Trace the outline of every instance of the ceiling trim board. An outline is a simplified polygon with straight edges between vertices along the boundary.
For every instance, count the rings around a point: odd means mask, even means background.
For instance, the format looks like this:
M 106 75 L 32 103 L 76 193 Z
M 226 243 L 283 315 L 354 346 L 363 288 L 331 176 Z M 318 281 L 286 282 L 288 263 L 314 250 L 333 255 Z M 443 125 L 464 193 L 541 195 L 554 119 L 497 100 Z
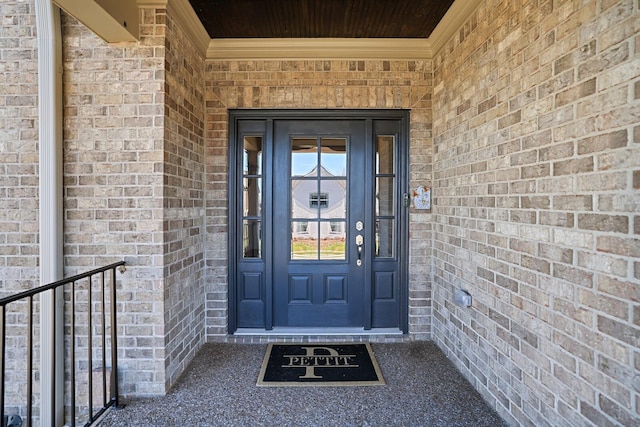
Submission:
M 137 0 L 137 6 L 140 8 L 152 8 L 165 9 L 167 8 L 167 4 L 169 0 Z
M 354 39 L 332 38 L 294 38 L 288 39 L 270 38 L 268 39 L 212 39 L 207 50 L 207 59 L 224 60 L 257 60 L 280 59 L 350 59 L 354 60 L 373 59 L 385 59 L 389 60 L 400 59 L 419 60 L 430 59 L 433 53 L 428 39 Z

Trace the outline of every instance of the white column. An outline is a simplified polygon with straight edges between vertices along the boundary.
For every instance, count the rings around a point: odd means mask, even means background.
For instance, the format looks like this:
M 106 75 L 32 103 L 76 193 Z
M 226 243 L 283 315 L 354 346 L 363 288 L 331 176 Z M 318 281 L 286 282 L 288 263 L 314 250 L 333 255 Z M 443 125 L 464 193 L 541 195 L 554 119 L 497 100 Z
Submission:
M 62 59 L 60 9 L 49 0 L 35 0 L 38 49 L 39 149 L 40 207 L 40 284 L 48 284 L 63 278 L 63 188 L 62 80 Z M 41 397 L 41 406 L 40 410 L 41 426 L 62 426 L 64 422 L 64 404 L 63 315 L 64 303 L 61 292 L 45 292 L 41 297 L 41 319 L 40 323 L 41 339 L 40 385 Z M 57 325 L 54 331 L 54 315 Z

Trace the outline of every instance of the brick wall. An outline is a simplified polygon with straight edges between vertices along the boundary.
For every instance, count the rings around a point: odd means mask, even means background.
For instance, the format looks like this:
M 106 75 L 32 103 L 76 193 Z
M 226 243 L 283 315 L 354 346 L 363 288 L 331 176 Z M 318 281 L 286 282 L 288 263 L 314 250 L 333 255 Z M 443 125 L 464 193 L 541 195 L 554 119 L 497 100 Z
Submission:
M 3 1 L 0 5 L 0 59 L 0 85 L 3 89 L 0 93 L 0 293 L 4 296 L 39 285 L 39 269 L 37 259 L 39 253 L 38 238 L 39 229 L 38 192 L 38 110 L 37 41 L 33 36 L 35 29 L 35 13 L 29 1 Z
M 430 61 L 208 61 L 206 67 L 206 116 L 207 130 L 205 135 L 207 146 L 207 271 L 206 275 L 207 301 L 207 337 L 224 336 L 227 332 L 228 298 L 227 217 L 228 195 L 228 109 L 243 108 L 375 109 L 401 108 L 411 109 L 410 128 L 410 185 L 413 189 L 431 178 L 431 115 L 432 65 Z M 430 334 L 431 285 L 430 280 L 430 250 L 431 234 L 430 215 L 411 212 L 410 219 L 409 331 L 417 338 L 428 338 Z
M 640 4 L 636 1 L 489 1 L 484 3 L 434 60 L 434 106 L 434 340 L 507 421 L 515 425 L 547 426 L 578 425 L 637 425 L 640 421 L 640 265 L 639 210 L 640 128 L 639 78 L 640 48 Z M 467 289 L 475 299 L 471 308 L 455 307 L 452 295 L 455 288 Z
M 154 394 L 165 392 L 165 330 L 163 234 L 164 100 L 164 14 L 146 9 L 142 15 L 142 42 L 109 45 L 73 18 L 63 14 L 65 181 L 65 276 L 124 259 L 128 263 L 127 272 L 119 277 L 118 301 L 119 343 L 123 394 Z
M 138 43 L 108 44 L 63 12 L 64 89 L 65 277 L 123 259 L 128 262 L 128 272 L 120 277 L 118 317 L 122 368 L 122 394 L 161 394 L 174 383 L 204 339 L 204 296 L 203 281 L 204 221 L 204 107 L 203 60 L 177 26 L 167 21 L 166 10 L 145 10 L 141 12 L 142 38 Z M 0 105 L 0 290 L 8 295 L 38 285 L 38 139 L 37 60 L 34 1 L 2 1 L 0 36 L 0 82 L 3 88 Z M 25 326 L 24 313 L 18 312 L 7 319 L 18 327 Z M 12 360 L 23 360 L 10 343 Z M 25 381 L 16 378 L 16 392 Z M 16 335 L 25 336 L 23 329 L 16 329 Z
M 167 15 L 165 72 L 166 80 L 165 106 L 167 113 L 165 119 L 164 162 L 164 223 L 165 306 L 167 369 L 167 385 L 171 385 L 184 370 L 204 341 L 204 244 L 205 238 L 204 215 L 204 60 L 172 17 Z
M 40 282 L 39 261 L 39 239 L 38 110 L 37 40 L 33 36 L 35 29 L 35 11 L 30 1 L 2 1 L 0 7 L 0 296 L 5 297 L 38 286 Z M 6 344 L 6 373 L 5 406 L 7 413 L 23 413 L 19 396 L 24 394 L 26 387 L 26 303 L 15 303 L 8 306 L 5 314 L 7 339 Z M 39 352 L 35 351 L 34 360 L 39 360 Z

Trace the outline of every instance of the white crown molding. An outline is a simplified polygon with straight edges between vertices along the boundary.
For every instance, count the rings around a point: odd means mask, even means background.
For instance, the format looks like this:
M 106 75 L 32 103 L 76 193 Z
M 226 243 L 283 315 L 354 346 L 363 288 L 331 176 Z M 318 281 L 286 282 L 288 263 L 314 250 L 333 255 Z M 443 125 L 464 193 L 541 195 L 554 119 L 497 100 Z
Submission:
M 225 60 L 314 59 L 347 59 L 418 60 L 431 59 L 455 34 L 482 3 L 482 0 L 455 0 L 454 2 L 428 39 L 329 39 L 325 38 L 291 39 L 211 39 L 188 0 L 136 0 L 139 8 L 166 8 L 187 33 L 197 48 L 206 59 Z
M 428 59 L 432 57 L 432 52 L 429 41 L 425 39 L 363 39 L 329 38 L 291 38 L 287 39 L 279 38 L 269 39 L 214 39 L 210 41 L 206 59 L 227 60 L 307 59 L 383 59 L 387 60 L 400 59 Z
M 482 0 L 455 0 L 447 12 L 429 37 L 434 55 L 438 53 L 440 50 L 463 25 L 472 15 L 482 3 Z
M 137 4 L 138 8 L 147 8 L 166 9 L 168 1 L 169 0 L 137 0 Z

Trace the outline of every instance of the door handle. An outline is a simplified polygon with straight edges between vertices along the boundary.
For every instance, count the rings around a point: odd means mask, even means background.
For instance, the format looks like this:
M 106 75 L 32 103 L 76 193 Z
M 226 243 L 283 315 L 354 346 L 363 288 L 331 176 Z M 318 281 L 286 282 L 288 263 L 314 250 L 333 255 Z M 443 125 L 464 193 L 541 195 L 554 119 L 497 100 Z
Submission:
M 356 263 L 358 267 L 362 265 L 362 256 L 363 246 L 364 240 L 362 235 L 358 234 L 355 239 L 355 243 L 357 248 L 357 254 L 358 258 Z

